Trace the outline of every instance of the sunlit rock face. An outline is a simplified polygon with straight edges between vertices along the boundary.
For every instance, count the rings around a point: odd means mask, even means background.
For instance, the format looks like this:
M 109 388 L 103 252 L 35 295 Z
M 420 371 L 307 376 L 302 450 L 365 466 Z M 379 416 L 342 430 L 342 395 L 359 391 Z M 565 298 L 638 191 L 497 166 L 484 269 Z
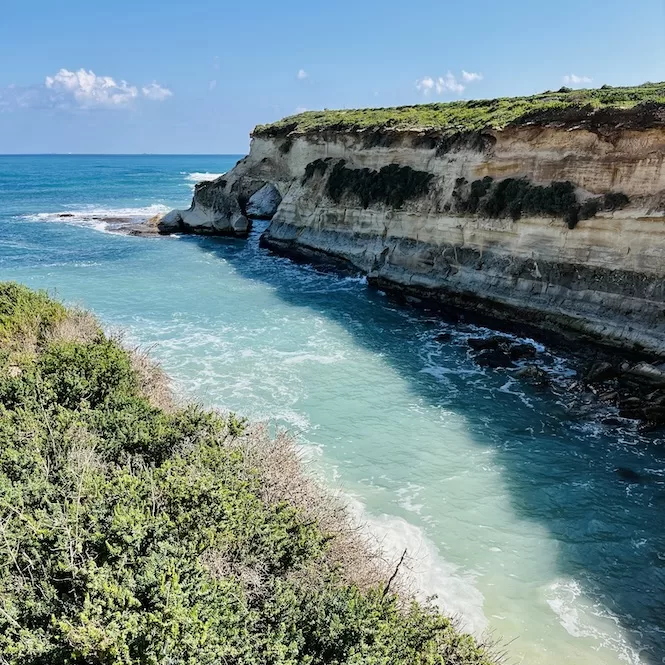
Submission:
M 379 287 L 554 331 L 571 332 L 622 347 L 665 354 L 665 127 L 615 129 L 608 133 L 593 128 L 526 125 L 465 136 L 444 146 L 414 131 L 393 132 L 383 141 L 369 141 L 361 133 L 324 132 L 298 136 L 253 138 L 250 154 L 220 179 L 197 186 L 191 209 L 179 212 L 186 230 L 241 235 L 248 229 L 247 215 L 272 219 L 261 241 L 272 250 L 309 259 L 332 258 L 364 273 Z M 263 206 L 268 191 L 277 206 Z

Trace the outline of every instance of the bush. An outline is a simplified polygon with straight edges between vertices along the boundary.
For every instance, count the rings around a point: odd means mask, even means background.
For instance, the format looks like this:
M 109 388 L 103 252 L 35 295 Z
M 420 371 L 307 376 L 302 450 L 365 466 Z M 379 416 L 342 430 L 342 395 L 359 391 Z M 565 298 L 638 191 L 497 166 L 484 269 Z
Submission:
M 62 305 L 50 299 L 46 293 L 42 291 L 36 292 L 16 283 L 10 282 L 0 283 L 0 341 L 6 348 L 14 345 L 25 348 L 30 343 L 38 343 L 42 341 L 46 332 L 50 330 L 56 323 L 65 317 L 66 311 Z
M 618 125 L 659 126 L 663 106 L 665 102 L 665 83 L 648 83 L 641 86 L 576 90 L 564 86 L 555 92 L 547 91 L 532 96 L 424 104 L 387 108 L 310 111 L 285 118 L 275 123 L 256 126 L 253 136 L 282 138 L 291 135 L 315 135 L 327 132 L 359 132 L 366 146 L 387 145 L 399 140 L 399 131 L 417 132 L 430 137 L 423 147 L 430 145 L 431 138 L 442 139 L 441 151 L 454 147 L 458 138 L 464 139 L 468 144 L 470 135 L 478 134 L 485 138 L 484 130 L 501 130 L 510 125 L 533 124 L 534 118 L 569 126 L 593 121 L 598 111 L 605 111 L 599 115 L 599 122 L 610 129 Z M 656 112 L 643 118 L 640 110 L 646 110 L 649 103 L 657 105 Z M 483 144 L 482 140 L 477 143 L 479 149 Z
M 228 663 L 252 665 L 391 663 L 395 665 L 488 664 L 488 652 L 432 607 L 399 596 L 339 509 L 302 477 L 292 445 L 282 436 L 273 441 L 241 419 L 193 407 L 164 410 L 153 404 L 132 355 L 100 333 L 58 336 L 54 332 L 67 310 L 45 297 L 13 284 L 0 284 L 1 329 L 22 331 L 25 339 L 40 341 L 26 350 L 16 349 L 16 340 L 0 337 L 0 519 L 2 526 L 0 581 L 0 661 L 10 664 L 88 665 Z M 380 573 L 377 582 L 362 581 L 363 569 Z

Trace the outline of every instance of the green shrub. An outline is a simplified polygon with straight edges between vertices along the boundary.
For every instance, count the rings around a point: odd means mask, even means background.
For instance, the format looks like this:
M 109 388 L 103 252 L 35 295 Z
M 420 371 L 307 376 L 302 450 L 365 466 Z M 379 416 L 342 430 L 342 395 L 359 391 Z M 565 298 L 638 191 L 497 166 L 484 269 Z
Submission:
M 604 195 L 602 206 L 604 210 L 611 211 L 617 210 L 622 208 L 629 204 L 629 197 L 623 193 L 617 192 L 611 192 Z
M 0 546 L 0 661 L 12 665 L 61 665 L 208 664 L 263 665 L 390 663 L 396 665 L 489 664 L 487 652 L 432 607 L 401 600 L 387 583 L 360 586 L 344 563 L 333 555 L 336 540 L 344 537 L 343 522 L 335 522 L 334 534 L 323 529 L 318 510 L 288 498 L 308 495 L 303 478 L 292 495 L 277 488 L 294 484 L 294 467 L 281 455 L 279 445 L 250 430 L 243 419 L 225 416 L 193 406 L 165 411 L 151 404 L 129 353 L 100 333 L 85 341 L 66 341 L 49 331 L 67 312 L 59 305 L 16 285 L 0 285 L 3 331 L 39 331 L 41 343 L 23 353 L 16 350 L 15 341 L 0 337 Z
M 325 174 L 327 170 L 329 159 L 316 159 L 306 165 L 304 174 L 302 180 L 302 184 L 304 184 L 310 180 L 316 175 L 321 176 Z
M 456 212 L 482 215 L 492 218 L 508 217 L 517 222 L 523 215 L 560 217 L 572 230 L 580 219 L 589 219 L 602 210 L 610 211 L 622 208 L 629 203 L 629 199 L 624 193 L 609 193 L 604 196 L 588 199 L 582 205 L 578 201 L 574 185 L 568 181 L 560 182 L 556 181 L 547 186 L 534 185 L 525 178 L 518 179 L 508 178 L 496 183 L 488 176 L 480 180 L 476 180 L 469 184 L 463 177 L 456 181 L 453 197 Z
M 424 147 L 430 147 L 432 136 L 441 141 L 441 152 L 455 147 L 458 137 L 469 142 L 472 136 L 487 130 L 503 129 L 507 126 L 531 123 L 537 120 L 559 124 L 577 125 L 581 122 L 599 123 L 611 128 L 618 125 L 656 126 L 665 102 L 665 83 L 648 83 L 641 86 L 577 90 L 564 87 L 556 92 L 549 91 L 526 97 L 520 97 L 435 103 L 387 108 L 310 111 L 288 117 L 271 124 L 257 126 L 252 135 L 264 137 L 282 137 L 330 132 L 361 132 L 366 147 L 389 144 L 398 139 L 396 134 L 401 131 L 417 132 L 429 135 Z M 476 141 L 479 150 L 485 144 L 481 141 Z
M 45 333 L 56 323 L 65 317 L 66 311 L 62 305 L 50 299 L 44 291 L 33 291 L 24 286 L 11 282 L 2 282 L 0 286 L 0 342 L 6 346 L 15 342 L 19 345 L 25 345 L 26 338 L 32 338 L 36 343 L 42 340 Z
M 112 396 L 132 394 L 138 386 L 128 353 L 111 340 L 103 339 L 94 344 L 84 344 L 73 342 L 61 342 L 50 344 L 38 359 L 38 370 L 42 376 L 45 389 L 54 391 L 54 399 L 65 408 L 76 409 L 83 401 L 93 408 Z

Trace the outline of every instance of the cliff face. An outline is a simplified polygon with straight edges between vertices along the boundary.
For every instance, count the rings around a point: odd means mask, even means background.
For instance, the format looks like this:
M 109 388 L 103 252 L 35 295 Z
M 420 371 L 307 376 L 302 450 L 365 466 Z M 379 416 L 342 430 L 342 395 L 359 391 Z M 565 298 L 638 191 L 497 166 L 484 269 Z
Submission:
M 448 138 L 420 131 L 369 132 L 332 130 L 271 136 L 267 131 L 254 136 L 250 154 L 222 179 L 208 184 L 224 211 L 238 205 L 238 214 L 245 213 L 253 194 L 270 182 L 282 197 L 262 241 L 274 251 L 311 258 L 326 257 L 344 262 L 368 274 L 368 278 L 383 289 L 396 289 L 415 296 L 553 330 L 573 331 L 619 346 L 665 355 L 665 123 L 652 121 L 645 127 L 625 122 L 603 127 L 564 123 L 525 124 L 461 134 Z M 192 210 L 209 210 L 210 193 L 197 189 Z M 223 223 L 232 226 L 233 214 L 222 213 Z

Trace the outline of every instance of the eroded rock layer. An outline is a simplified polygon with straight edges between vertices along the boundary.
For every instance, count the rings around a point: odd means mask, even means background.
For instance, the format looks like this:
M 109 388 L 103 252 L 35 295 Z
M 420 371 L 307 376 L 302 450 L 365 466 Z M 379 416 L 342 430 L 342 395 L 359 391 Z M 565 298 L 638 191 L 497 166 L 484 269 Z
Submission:
M 265 131 L 254 136 L 250 154 L 221 179 L 197 188 L 188 220 L 181 212 L 183 223 L 196 231 L 191 220 L 208 219 L 207 228 L 246 231 L 238 216 L 246 220 L 248 200 L 269 183 L 271 200 L 279 203 L 262 240 L 270 249 L 295 256 L 333 259 L 366 273 L 370 281 L 384 288 L 556 331 L 571 332 L 624 348 L 665 355 L 665 123 L 654 122 L 645 127 L 608 128 L 591 123 L 523 125 L 459 135 L 452 139 L 416 131 L 390 132 L 379 138 L 361 131 L 325 131 L 271 136 Z

